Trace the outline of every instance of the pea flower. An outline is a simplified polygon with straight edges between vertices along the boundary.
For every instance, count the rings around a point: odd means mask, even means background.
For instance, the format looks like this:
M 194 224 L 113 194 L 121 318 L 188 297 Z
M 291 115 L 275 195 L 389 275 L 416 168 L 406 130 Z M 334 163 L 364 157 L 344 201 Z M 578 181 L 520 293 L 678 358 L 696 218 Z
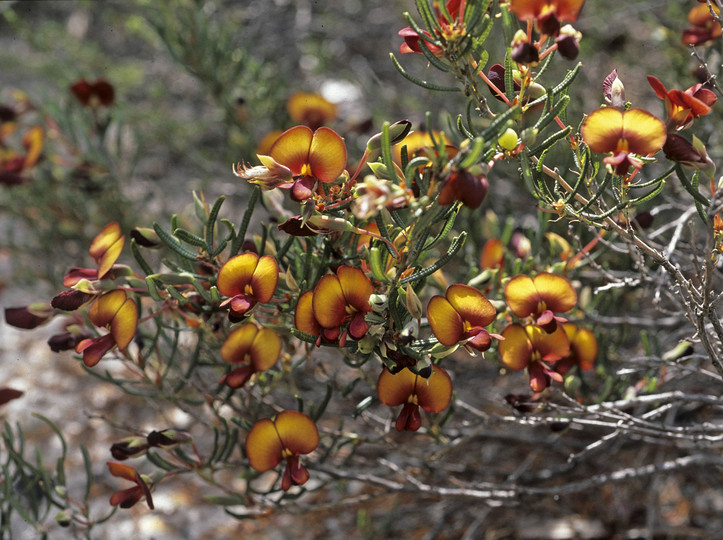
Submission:
M 5 130 L 0 129 L 0 147 L 3 151 L 0 155 L 0 185 L 9 185 L 9 186 L 22 184 L 30 180 L 25 173 L 35 165 L 40 158 L 44 144 L 44 129 L 40 126 L 35 126 L 28 129 L 22 138 L 22 145 L 25 153 L 17 153 L 12 150 L 3 148 L 1 144 L 4 137 L 3 131 Z M 6 131 L 11 132 L 13 123 L 8 123 L 11 127 Z M 4 122 L 0 122 L 1 127 Z
M 461 284 L 455 284 L 448 287 L 444 296 L 436 295 L 430 299 L 427 309 L 427 317 L 433 333 L 442 345 L 451 346 L 461 343 L 483 353 L 491 347 L 491 337 L 500 338 L 497 334 L 491 334 L 485 329 L 495 318 L 497 313 L 494 307 L 490 302 L 480 291 L 473 287 Z
M 386 405 L 393 407 L 404 405 L 396 421 L 395 426 L 397 431 L 417 431 L 421 425 L 420 405 L 426 412 L 435 413 L 445 410 L 451 402 L 452 390 L 452 382 L 448 373 L 442 368 L 436 365 L 432 365 L 432 372 L 429 378 L 424 378 L 408 369 L 403 369 L 397 373 L 393 374 L 386 368 L 381 372 L 377 382 L 377 389 L 379 400 Z
M 515 275 L 506 285 L 504 291 L 505 300 L 511 311 L 518 317 L 523 318 L 532 316 L 536 324 L 549 333 L 555 332 L 558 322 L 566 322 L 566 319 L 555 315 L 555 313 L 564 313 L 573 308 L 577 302 L 577 294 L 567 279 L 555 274 L 544 272 L 538 274 L 533 278 L 523 274 Z
M 304 124 L 313 130 L 325 125 L 336 118 L 337 114 L 335 105 L 318 94 L 306 92 L 295 92 L 287 101 L 287 110 L 291 119 Z
M 560 33 L 561 22 L 572 22 L 576 21 L 583 6 L 584 0 L 510 0 L 509 5 L 511 10 L 520 20 L 527 21 L 531 20 L 536 22 L 537 29 L 543 34 L 549 35 L 555 37 Z
M 611 107 L 605 107 L 593 111 L 584 121 L 581 128 L 582 138 L 592 151 L 599 153 L 613 153 L 602 161 L 611 166 L 617 176 L 625 176 L 631 165 L 637 168 L 641 167 L 643 162 L 633 155 L 646 155 L 653 154 L 662 148 L 666 140 L 666 128 L 662 121 L 646 111 L 634 108 L 624 111 Z
M 707 2 L 699 0 L 702 4 L 692 8 L 688 15 L 688 23 L 693 26 L 683 31 L 682 40 L 683 44 L 696 46 L 705 44 L 720 38 L 722 30 L 720 24 L 716 21 L 711 13 Z M 720 9 L 713 1 L 712 6 L 715 13 L 720 16 Z
M 247 312 L 258 303 L 267 303 L 272 299 L 278 282 L 278 265 L 275 259 L 268 255 L 260 257 L 255 253 L 248 252 L 233 257 L 226 262 L 219 271 L 217 279 L 217 287 L 220 293 L 229 298 L 221 303 L 221 307 L 229 305 L 229 319 L 233 322 L 237 322 L 243 319 Z
M 582 371 L 589 371 L 593 369 L 598 353 L 598 345 L 597 340 L 593 332 L 588 329 L 582 328 L 573 323 L 566 323 L 562 325 L 570 344 L 570 350 L 568 355 L 555 363 L 554 370 L 561 375 L 565 375 L 573 366 L 577 365 Z
M 684 91 L 675 89 L 667 90 L 660 80 L 649 74 L 646 78 L 659 99 L 664 100 L 668 125 L 668 130 L 682 130 L 690 127 L 694 119 L 707 114 L 711 111 L 711 107 L 717 100 L 716 94 L 699 83 L 690 87 Z
M 476 175 L 466 170 L 454 170 L 444 181 L 440 189 L 438 201 L 440 205 L 447 205 L 451 204 L 456 200 L 460 201 L 464 205 L 472 209 L 478 208 L 484 200 L 489 190 L 489 185 L 486 176 L 482 175 Z
M 312 291 L 308 291 L 299 298 L 295 313 L 295 324 L 297 329 L 311 335 L 319 336 L 319 342 L 323 339 L 328 342 L 339 342 L 339 346 L 343 348 L 348 335 L 357 341 L 364 336 L 369 328 L 364 316 L 371 311 L 369 300 L 374 291 L 374 287 L 368 277 L 359 268 L 342 266 L 337 269 L 336 274 L 328 274 L 322 277 Z
M 696 170 L 701 170 L 708 178 L 712 178 L 715 174 L 716 166 L 712 159 L 708 155 L 705 145 L 694 134 L 692 143 L 687 140 L 683 137 L 674 133 L 670 133 L 663 148 L 666 158 Z
M 27 306 L 6 308 L 4 309 L 6 323 L 12 326 L 23 329 L 33 329 L 45 323 L 54 316 L 54 310 L 50 304 L 43 302 L 38 302 Z
M 76 347 L 76 353 L 83 353 L 83 361 L 86 366 L 91 367 L 95 366 L 106 353 L 116 346 L 121 350 L 125 350 L 135 336 L 138 320 L 138 311 L 135 301 L 127 296 L 125 291 L 118 289 L 102 295 L 93 303 L 88 311 L 88 317 L 95 326 L 109 329 L 109 333 L 95 338 L 82 340 Z
M 240 388 L 250 379 L 252 375 L 269 369 L 276 363 L 281 351 L 281 341 L 278 335 L 273 330 L 266 328 L 259 328 L 255 323 L 246 323 L 231 332 L 221 348 L 221 356 L 224 361 L 234 364 L 242 364 L 223 377 L 222 382 L 233 388 Z
M 411 53 L 422 53 L 422 49 L 419 43 L 422 40 L 431 53 L 438 57 L 444 56 L 443 48 L 439 45 L 433 42 L 434 38 L 428 31 L 424 30 L 422 32 L 425 37 L 420 37 L 418 33 L 411 27 L 407 27 L 399 30 L 398 35 L 404 38 L 404 42 L 400 46 L 400 53 L 404 54 Z M 464 32 L 454 23 L 459 15 L 461 0 L 448 0 L 445 5 L 446 10 L 452 20 L 447 20 L 438 7 L 434 7 L 437 20 L 442 31 L 437 31 L 438 34 L 446 39 L 453 38 L 459 33 Z
M 256 422 L 248 434 L 245 443 L 246 453 L 250 466 L 258 472 L 265 472 L 277 466 L 282 460 L 286 460 L 286 465 L 282 478 L 282 489 L 287 492 L 292 485 L 303 485 L 309 478 L 309 473 L 305 467 L 301 465 L 299 456 L 308 454 L 316 448 L 320 441 L 317 428 L 313 420 L 303 413 L 292 411 L 282 411 L 273 419 L 264 419 Z
M 90 300 L 97 294 L 94 282 L 102 279 L 113 278 L 123 267 L 115 264 L 121 253 L 125 240 L 118 222 L 111 222 L 105 226 L 92 242 L 89 251 L 91 256 L 98 266 L 94 268 L 71 267 L 65 276 L 63 283 L 68 289 L 58 294 L 52 299 L 51 304 L 55 308 L 67 311 L 73 311 Z
M 71 85 L 70 89 L 73 94 L 80 102 L 83 106 L 88 107 L 95 108 L 99 106 L 103 106 L 108 107 L 112 105 L 114 100 L 114 88 L 109 82 L 102 78 L 100 78 L 93 82 L 89 82 L 83 78 Z
M 236 175 L 260 186 L 264 189 L 271 189 L 278 187 L 291 189 L 292 198 L 297 201 L 304 201 L 313 195 L 317 182 L 328 183 L 334 182 L 343 172 L 346 166 L 347 152 L 344 141 L 336 132 L 324 126 L 312 131 L 308 126 L 296 126 L 284 132 L 272 145 L 267 156 L 258 156 L 262 163 L 262 167 L 246 167 L 238 164 L 235 171 Z
M 481 269 L 486 269 L 503 268 L 504 264 L 505 247 L 504 246 L 499 238 L 491 238 L 485 242 L 480 257 L 479 261 Z
M 562 383 L 563 377 L 552 368 L 551 364 L 567 356 L 570 349 L 570 344 L 566 333 L 560 324 L 553 333 L 548 333 L 538 326 L 534 325 L 528 325 L 510 324 L 501 332 L 504 339 L 499 346 L 499 353 L 503 364 L 508 368 L 514 370 L 521 370 L 527 368 L 530 387 L 534 392 L 541 392 L 550 385 L 551 379 Z
M 151 490 L 152 486 L 149 479 L 142 476 L 131 466 L 116 462 L 107 462 L 106 464 L 112 476 L 122 478 L 134 482 L 135 486 L 114 493 L 110 499 L 111 506 L 119 506 L 122 508 L 129 508 L 133 506 L 144 497 L 149 508 L 154 509 L 153 501 L 151 495 Z

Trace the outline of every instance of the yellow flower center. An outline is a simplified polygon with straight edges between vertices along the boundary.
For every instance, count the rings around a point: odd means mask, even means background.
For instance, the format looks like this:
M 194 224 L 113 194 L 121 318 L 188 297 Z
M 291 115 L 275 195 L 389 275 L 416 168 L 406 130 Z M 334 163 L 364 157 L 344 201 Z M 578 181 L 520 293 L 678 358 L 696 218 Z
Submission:
M 545 300 L 538 300 L 536 313 L 541 313 L 547 310 L 547 307 L 545 302 L 543 301 Z
M 541 361 L 542 356 L 540 352 L 534 349 L 533 350 L 530 357 L 530 363 L 535 362 Z
M 618 140 L 616 148 L 616 154 L 623 153 L 628 153 L 629 151 L 629 144 L 627 140 L 623 137 L 622 137 Z
M 313 176 L 310 164 L 307 163 L 302 166 L 300 176 Z

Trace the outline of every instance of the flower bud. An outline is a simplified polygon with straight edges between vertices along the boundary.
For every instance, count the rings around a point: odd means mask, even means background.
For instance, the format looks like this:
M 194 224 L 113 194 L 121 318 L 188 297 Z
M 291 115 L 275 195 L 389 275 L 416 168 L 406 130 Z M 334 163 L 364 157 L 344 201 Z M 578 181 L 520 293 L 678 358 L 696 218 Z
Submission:
M 129 458 L 138 457 L 145 454 L 149 446 L 145 438 L 141 437 L 128 437 L 117 443 L 115 443 L 111 446 L 110 451 L 113 457 L 118 460 L 121 461 Z
M 56 514 L 54 518 L 57 523 L 62 527 L 69 527 L 72 521 L 72 518 L 70 514 L 67 510 L 62 510 Z
M 603 80 L 603 93 L 605 101 L 612 106 L 622 110 L 625 106 L 625 90 L 622 81 L 618 78 L 616 68 Z
M 412 125 L 410 121 L 406 120 L 400 120 L 389 126 L 390 143 L 393 145 L 400 142 L 409 134 Z M 367 145 L 367 150 L 371 151 L 380 149 L 381 145 L 382 133 L 377 133 L 368 140 Z
M 513 150 L 517 147 L 518 143 L 518 136 L 515 130 L 508 128 L 498 139 L 498 144 L 504 149 L 509 151 Z
M 148 435 L 146 439 L 149 446 L 156 447 L 167 450 L 175 447 L 181 444 L 191 441 L 192 438 L 190 434 L 186 432 L 170 429 L 166 429 L 159 432 L 157 431 L 153 431 Z

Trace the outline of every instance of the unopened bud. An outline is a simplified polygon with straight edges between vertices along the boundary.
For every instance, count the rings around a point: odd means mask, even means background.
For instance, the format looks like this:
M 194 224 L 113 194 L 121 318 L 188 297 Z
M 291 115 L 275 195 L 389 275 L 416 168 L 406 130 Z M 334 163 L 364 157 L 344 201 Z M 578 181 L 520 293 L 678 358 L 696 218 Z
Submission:
M 603 80 L 603 93 L 605 101 L 612 106 L 622 110 L 625 106 L 625 93 L 624 86 L 621 80 L 618 78 L 616 68 Z
M 410 121 L 406 120 L 400 120 L 389 126 L 390 143 L 393 145 L 400 142 L 409 134 L 412 125 Z M 382 133 L 377 133 L 368 140 L 367 144 L 367 148 L 369 151 L 381 149 Z
M 57 513 L 54 518 L 57 523 L 62 527 L 69 527 L 72 521 L 72 518 L 68 511 L 64 510 Z
M 192 438 L 190 434 L 186 432 L 170 429 L 159 431 L 153 431 L 146 437 L 148 445 L 164 449 L 171 449 L 181 444 L 191 441 Z
M 420 319 L 422 316 L 422 304 L 418 296 L 412 287 L 410 283 L 408 283 L 406 289 L 406 306 L 410 314 L 416 319 Z

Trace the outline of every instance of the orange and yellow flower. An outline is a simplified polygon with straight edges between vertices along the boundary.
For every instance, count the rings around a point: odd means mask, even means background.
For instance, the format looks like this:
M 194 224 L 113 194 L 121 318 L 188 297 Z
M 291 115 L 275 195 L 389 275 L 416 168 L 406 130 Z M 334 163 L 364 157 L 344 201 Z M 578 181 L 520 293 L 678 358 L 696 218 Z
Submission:
M 550 365 L 568 355 L 571 347 L 566 333 L 560 324 L 553 333 L 548 333 L 538 326 L 534 325 L 528 325 L 510 324 L 503 330 L 502 335 L 505 339 L 499 344 L 499 353 L 503 364 L 508 368 L 514 370 L 521 370 L 527 368 L 531 389 L 535 392 L 541 392 L 550 385 L 551 380 L 562 381 L 562 376 L 553 369 Z
M 293 121 L 302 123 L 314 130 L 327 124 L 337 116 L 336 106 L 320 95 L 314 93 L 304 92 L 296 92 L 287 100 L 287 110 Z
M 594 111 L 582 122 L 581 133 L 583 139 L 592 151 L 599 153 L 613 153 L 602 161 L 611 166 L 617 176 L 625 176 L 631 165 L 638 168 L 644 163 L 634 155 L 652 155 L 662 148 L 666 140 L 666 127 L 662 121 L 646 111 L 634 108 L 624 111 L 611 107 L 604 107 Z
M 114 87 L 109 82 L 102 78 L 100 78 L 93 82 L 89 82 L 83 78 L 70 86 L 71 92 L 80 102 L 84 106 L 94 108 L 101 106 L 109 107 L 113 104 L 115 95 Z
M 480 257 L 480 269 L 487 269 L 502 268 L 504 265 L 505 248 L 500 239 L 496 238 L 491 238 L 485 242 Z
M 570 344 L 570 351 L 568 355 L 555 363 L 554 370 L 564 376 L 573 366 L 577 365 L 582 371 L 588 371 L 593 369 L 598 353 L 598 345 L 597 340 L 593 332 L 587 329 L 578 327 L 575 323 L 566 323 L 562 325 L 568 337 Z
M 422 53 L 422 49 L 420 43 L 420 39 L 433 55 L 440 57 L 444 55 L 442 47 L 434 42 L 434 39 L 428 31 L 423 31 L 424 37 L 422 37 L 411 27 L 406 27 L 398 32 L 398 35 L 404 38 L 404 42 L 400 45 L 400 53 L 404 54 L 411 53 Z M 450 17 L 449 21 L 437 6 L 435 6 L 436 17 L 442 32 L 437 31 L 438 34 L 446 39 L 449 39 L 459 35 L 463 35 L 464 29 L 457 22 L 459 15 L 461 4 L 461 0 L 448 0 L 445 5 L 446 10 Z
M 560 33 L 561 22 L 572 22 L 576 21 L 583 6 L 584 0 L 510 0 L 509 5 L 511 10 L 520 20 L 529 21 L 536 21 L 537 28 L 541 33 L 552 36 L 556 36 Z
M 35 165 L 40 158 L 44 144 L 45 131 L 41 126 L 35 126 L 28 129 L 22 138 L 22 145 L 25 151 L 23 154 L 5 148 L 0 144 L 0 184 L 5 185 L 18 185 L 30 181 L 25 173 Z M 14 122 L 10 122 L 10 127 L 0 130 L 0 143 L 5 136 L 14 130 Z M 0 127 L 2 127 L 4 122 L 0 122 Z
M 312 196 L 317 186 L 317 182 L 328 183 L 334 182 L 343 172 L 346 166 L 347 152 L 343 139 L 333 129 L 321 127 L 313 131 L 308 126 L 296 126 L 284 132 L 272 145 L 268 156 L 257 156 L 264 166 L 248 167 L 239 164 L 234 171 L 236 175 L 258 185 L 263 189 L 272 189 L 278 187 L 291 189 L 292 198 L 297 201 L 304 201 Z
M 500 338 L 495 334 L 490 334 L 485 328 L 495 319 L 497 311 L 487 298 L 478 290 L 471 286 L 460 284 L 455 284 L 448 287 L 445 296 L 437 295 L 431 298 L 427 308 L 427 317 L 433 333 L 440 343 L 446 346 L 453 346 L 460 343 L 482 352 L 490 349 L 492 337 Z
M 149 508 L 153 510 L 154 506 L 151 494 L 151 488 L 147 479 L 145 479 L 131 466 L 115 462 L 107 462 L 108 469 L 112 476 L 126 479 L 134 483 L 133 487 L 118 491 L 113 494 L 110 499 L 111 506 L 119 506 L 124 509 L 132 507 L 144 497 Z
M 690 87 L 684 91 L 675 89 L 667 90 L 660 80 L 649 74 L 647 80 L 659 99 L 664 100 L 669 130 L 682 130 L 688 128 L 693 123 L 694 119 L 707 114 L 711 111 L 711 106 L 717 102 L 716 94 L 699 83 Z
M 293 485 L 302 485 L 310 478 L 307 470 L 300 462 L 299 456 L 311 453 L 318 445 L 320 440 L 317 428 L 313 420 L 303 413 L 292 411 L 283 411 L 273 419 L 263 419 L 254 424 L 246 439 L 245 447 L 250 466 L 259 472 L 265 472 L 277 466 L 282 460 L 286 460 L 286 465 L 282 478 L 282 488 L 285 492 Z
M 432 372 L 429 378 L 424 378 L 408 369 L 403 369 L 397 373 L 393 374 L 386 368 L 382 371 L 378 379 L 377 386 L 378 397 L 381 402 L 392 407 L 404 405 L 395 423 L 396 431 L 417 431 L 421 425 L 420 405 L 426 412 L 435 413 L 445 410 L 450 405 L 452 394 L 452 382 L 448 373 L 442 368 L 436 365 L 432 365 Z
M 233 364 L 243 364 L 226 374 L 221 381 L 232 388 L 240 388 L 250 379 L 252 375 L 269 369 L 274 365 L 279 357 L 282 347 L 280 338 L 273 330 L 266 328 L 259 328 L 255 323 L 247 323 L 231 331 L 221 349 L 221 356 L 224 361 Z
M 696 46 L 705 44 L 713 41 L 721 36 L 721 25 L 716 21 L 711 12 L 706 0 L 698 0 L 702 4 L 692 8 L 688 15 L 688 22 L 693 26 L 683 31 L 682 40 L 683 44 Z M 715 13 L 720 15 L 720 9 L 713 1 L 712 6 Z
M 374 292 L 374 287 L 368 277 L 359 268 L 342 266 L 337 269 L 336 274 L 328 274 L 322 277 L 312 291 L 308 291 L 299 298 L 295 312 L 295 327 L 302 332 L 316 336 L 330 343 L 338 341 L 340 346 L 344 346 L 348 335 L 357 340 L 361 339 L 367 332 L 369 325 L 364 316 L 370 312 L 369 298 Z
M 278 281 L 278 265 L 275 259 L 268 255 L 260 257 L 255 253 L 248 252 L 231 258 L 220 268 L 217 279 L 217 287 L 220 293 L 229 298 L 221 303 L 221 307 L 229 305 L 229 319 L 235 322 L 242 320 L 246 313 L 258 303 L 268 303 L 273 297 Z
M 111 222 L 104 227 L 101 231 L 94 239 L 90 246 L 89 253 L 98 266 L 98 269 L 74 267 L 70 269 L 64 277 L 63 283 L 65 287 L 73 287 L 83 280 L 93 281 L 110 277 L 110 272 L 121 253 L 124 245 L 125 239 L 120 226 L 117 222 Z
M 138 322 L 138 311 L 136 303 L 132 298 L 128 298 L 124 290 L 118 289 L 104 294 L 93 303 L 88 311 L 88 318 L 96 327 L 109 329 L 109 333 L 95 338 L 82 340 L 76 347 L 76 353 L 83 353 L 83 361 L 86 366 L 91 367 L 95 366 L 106 353 L 116 346 L 122 351 L 126 349 L 135 335 Z
M 528 275 L 520 274 L 510 279 L 504 290 L 505 301 L 512 312 L 518 317 L 523 318 L 532 316 L 536 324 L 548 332 L 555 331 L 558 321 L 563 323 L 567 320 L 554 314 L 563 313 L 573 308 L 577 302 L 577 294 L 567 279 L 555 274 L 543 272 L 532 278 Z

